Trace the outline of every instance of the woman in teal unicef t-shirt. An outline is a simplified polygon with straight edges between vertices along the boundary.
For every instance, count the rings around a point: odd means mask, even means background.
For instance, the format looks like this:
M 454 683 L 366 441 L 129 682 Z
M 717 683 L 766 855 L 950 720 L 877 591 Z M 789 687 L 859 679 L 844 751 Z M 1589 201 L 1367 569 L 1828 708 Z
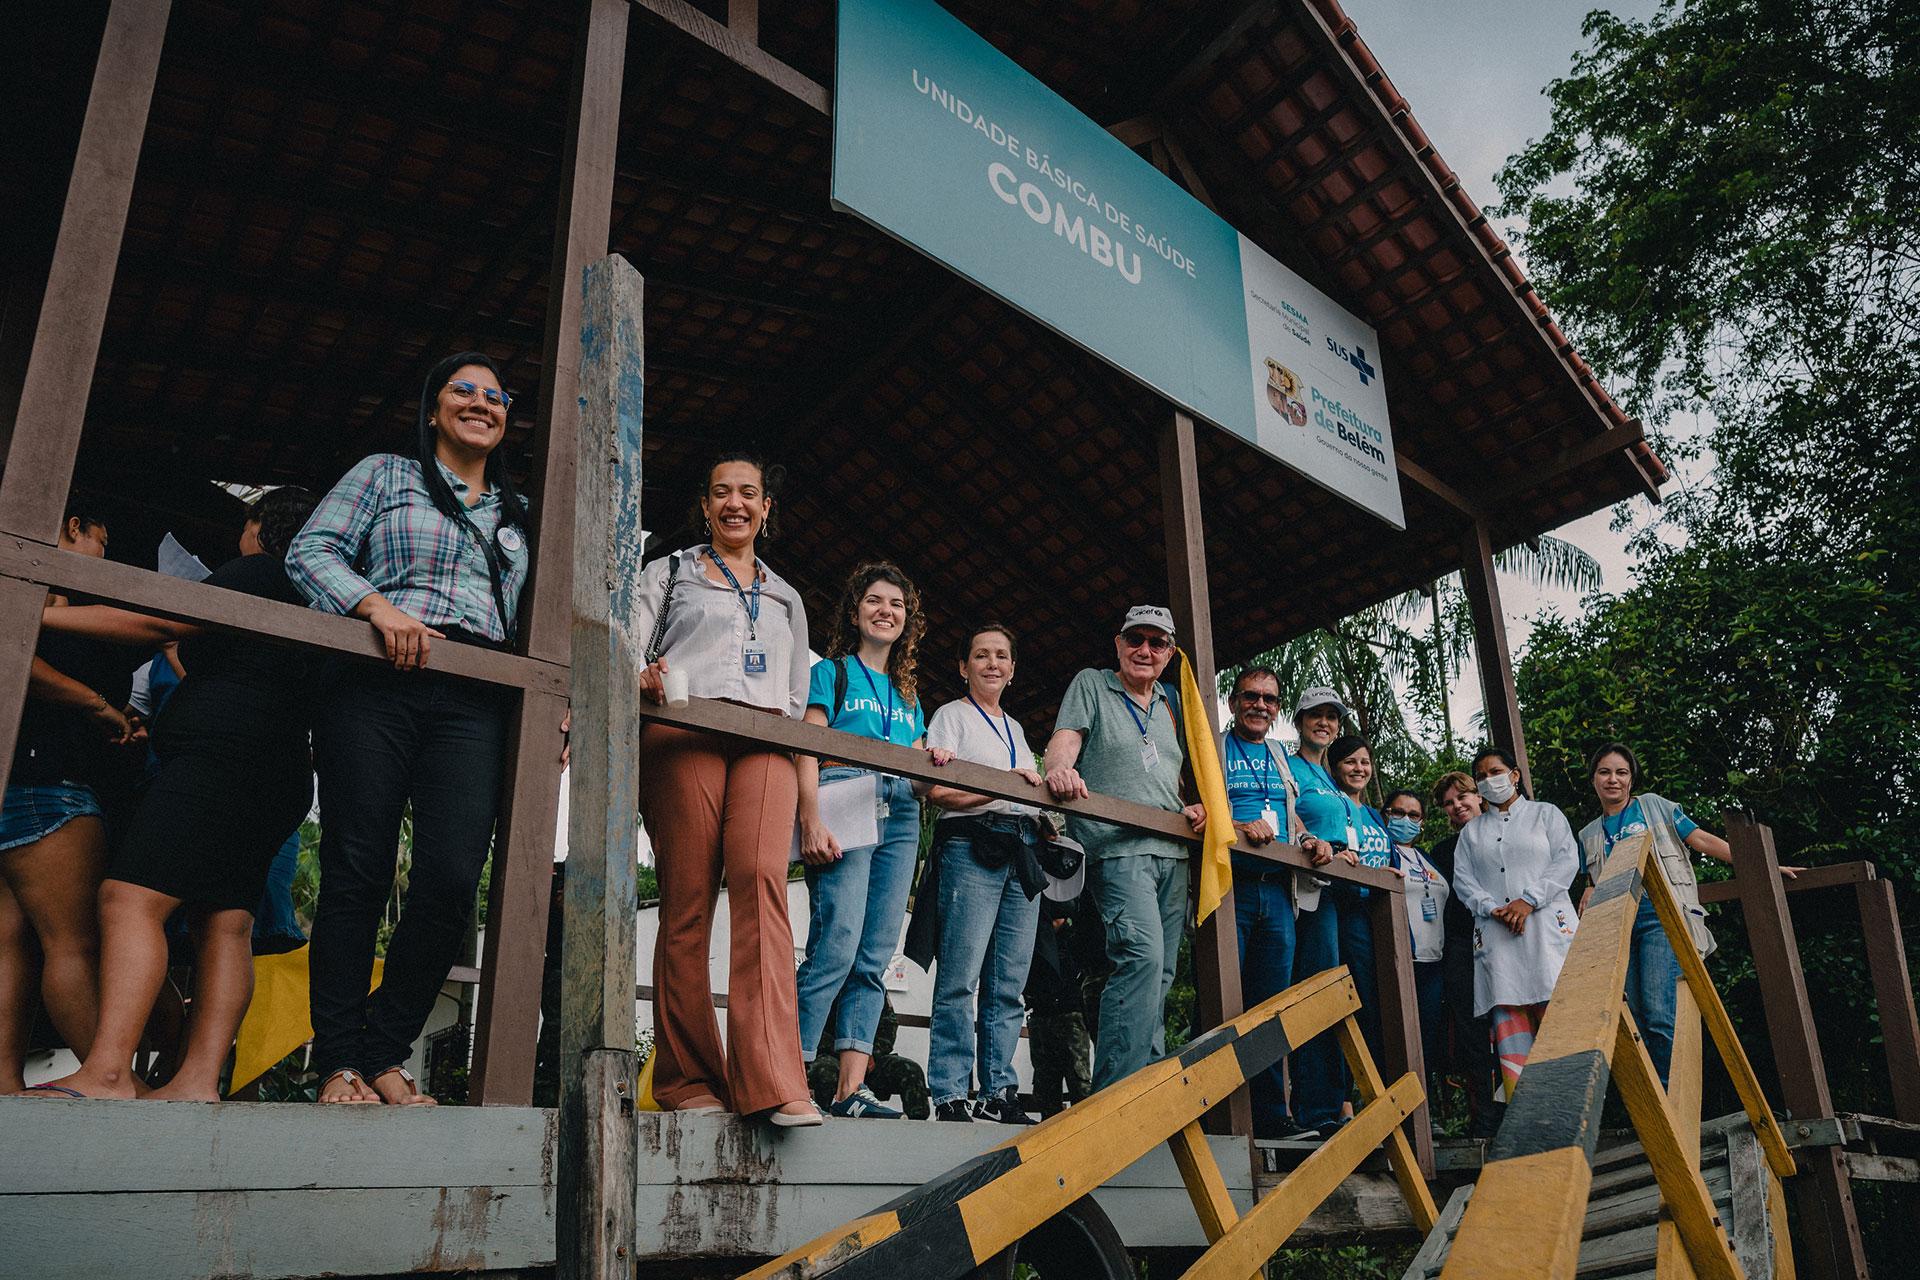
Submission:
M 829 1114 L 848 1118 L 899 1118 L 902 1112 L 882 1104 L 865 1083 L 885 998 L 883 978 L 899 940 L 916 859 L 920 814 L 915 785 L 904 779 L 802 756 L 799 771 L 799 840 L 810 897 L 810 921 L 805 957 L 797 978 L 802 1057 L 811 1062 L 838 998 L 832 1044 L 839 1058 L 839 1080 Z M 805 720 L 856 735 L 908 746 L 923 746 L 925 722 L 916 687 L 916 649 L 926 626 L 917 591 L 898 567 L 881 562 L 859 566 L 850 577 L 835 615 L 827 658 L 813 666 Z M 879 843 L 845 849 L 821 818 L 820 788 L 869 776 L 876 787 Z

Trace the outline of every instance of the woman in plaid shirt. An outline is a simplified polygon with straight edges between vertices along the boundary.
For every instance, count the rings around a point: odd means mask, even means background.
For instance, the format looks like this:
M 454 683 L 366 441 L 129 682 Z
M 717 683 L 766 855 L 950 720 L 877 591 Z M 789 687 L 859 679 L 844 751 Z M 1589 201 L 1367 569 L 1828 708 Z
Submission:
M 463 940 L 495 824 L 511 700 L 506 690 L 427 669 L 433 641 L 446 639 L 504 649 L 511 643 L 529 560 L 526 505 L 506 475 L 500 453 L 510 401 L 488 356 L 466 351 L 439 361 L 425 378 L 415 456 L 373 455 L 353 467 L 325 498 L 287 552 L 288 575 L 314 608 L 365 619 L 379 633 L 391 666 L 342 663 L 320 691 L 313 732 L 321 814 L 321 885 L 311 943 L 311 1010 L 321 1103 L 429 1103 L 404 1066 Z M 412 859 L 404 912 L 389 941 L 381 986 L 369 995 L 377 931 L 394 881 L 402 814 L 412 804 Z

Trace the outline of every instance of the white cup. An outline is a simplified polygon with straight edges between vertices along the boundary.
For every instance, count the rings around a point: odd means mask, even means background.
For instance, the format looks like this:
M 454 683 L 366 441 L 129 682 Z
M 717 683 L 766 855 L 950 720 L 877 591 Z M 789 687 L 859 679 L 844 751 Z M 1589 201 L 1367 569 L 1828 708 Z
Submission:
M 688 707 L 690 698 L 690 678 L 688 672 L 683 669 L 669 668 L 662 676 L 666 703 L 669 707 L 678 709 Z

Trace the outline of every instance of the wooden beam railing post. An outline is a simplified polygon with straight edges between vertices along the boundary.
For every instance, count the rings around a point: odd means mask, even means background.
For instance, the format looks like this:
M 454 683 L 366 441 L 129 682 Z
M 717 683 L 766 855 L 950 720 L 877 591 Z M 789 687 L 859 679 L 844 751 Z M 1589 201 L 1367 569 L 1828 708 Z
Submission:
M 1164 538 L 1171 606 L 1181 643 L 1195 665 L 1194 677 L 1204 699 L 1209 741 L 1187 744 L 1190 751 L 1217 751 L 1217 711 L 1213 703 L 1217 682 L 1214 660 L 1194 421 L 1186 412 L 1174 409 L 1162 431 L 1159 457 Z M 1204 1028 L 1219 1027 L 1244 1009 L 1233 896 L 1230 887 L 1217 908 L 1198 928 L 1192 950 L 1199 1019 Z M 1205 1121 L 1214 1131 L 1253 1135 L 1250 1091 L 1243 1088 L 1231 1095 L 1225 1115 L 1213 1114 Z
M 1424 1083 L 1427 1079 L 1411 950 L 1411 932 L 1403 893 L 1372 893 L 1368 900 L 1372 931 L 1382 1044 L 1379 1068 L 1390 1079 L 1409 1073 Z M 1404 1140 L 1410 1140 L 1420 1174 L 1431 1180 L 1435 1172 L 1429 1105 L 1425 1101 L 1409 1120 Z
M 527 656 L 562 663 L 569 654 L 579 396 L 582 271 L 607 252 L 629 7 L 627 0 L 584 0 L 573 70 L 569 127 L 565 139 L 549 285 L 534 474 L 534 560 L 520 615 Z M 531 1101 L 552 873 L 552 843 L 557 820 L 559 728 L 566 707 L 560 699 L 523 696 L 508 751 L 510 787 L 503 802 L 490 887 L 489 921 L 478 1006 L 472 1094 L 481 1103 L 524 1105 Z
M 170 12 L 170 0 L 114 0 L 109 9 L 42 303 L 21 388 L 0 486 L 0 530 L 52 542 L 64 511 L 78 453 L 92 381 Z M 0 778 L 10 771 L 45 592 L 29 582 L 0 580 Z
M 1832 1117 L 1833 1106 L 1771 831 L 1741 812 L 1728 812 L 1727 833 L 1768 1030 L 1778 1072 L 1781 1099 L 1796 1119 Z M 1842 1151 L 1837 1147 L 1815 1147 L 1800 1151 L 1801 1175 L 1789 1185 L 1800 1210 L 1804 1247 L 1801 1253 L 1804 1274 L 1827 1280 L 1841 1280 L 1866 1275 L 1864 1251 Z
M 636 977 L 639 696 L 634 676 L 645 637 L 638 634 L 643 382 L 642 280 L 626 260 L 611 256 L 589 266 L 585 276 L 578 495 L 573 528 L 578 568 L 573 580 L 572 665 L 575 693 L 568 871 L 563 910 L 560 1048 L 561 1105 L 557 1175 L 559 1264 L 561 1280 L 630 1280 L 635 1239 L 638 1136 L 634 1093 L 637 1083 L 634 986 Z
M 1466 529 L 1462 544 L 1463 585 L 1471 609 L 1475 648 L 1489 730 L 1493 743 L 1513 751 L 1523 781 L 1531 793 L 1530 772 L 1498 585 L 1489 527 L 1483 519 L 1474 519 Z
M 1892 881 L 1877 879 L 1855 885 L 1865 948 L 1874 989 L 1890 1077 L 1895 1118 L 1905 1123 L 1920 1124 L 1920 1029 Z

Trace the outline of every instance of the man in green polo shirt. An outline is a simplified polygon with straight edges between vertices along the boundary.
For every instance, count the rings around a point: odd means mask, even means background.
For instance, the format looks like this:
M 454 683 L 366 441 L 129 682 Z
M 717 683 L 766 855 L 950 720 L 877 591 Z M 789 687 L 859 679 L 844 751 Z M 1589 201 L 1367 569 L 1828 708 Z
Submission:
M 1117 670 L 1086 669 L 1078 673 L 1065 694 L 1045 756 L 1047 786 L 1056 799 L 1082 798 L 1094 792 L 1185 815 L 1196 833 L 1205 826 L 1205 807 L 1182 803 L 1181 782 L 1185 761 L 1176 706 L 1160 679 L 1173 653 L 1174 622 L 1167 608 L 1142 604 L 1129 610 L 1116 637 Z M 1094 1088 L 1105 1088 L 1164 1054 L 1164 1002 L 1173 978 L 1187 908 L 1188 888 L 1187 847 L 1183 842 L 1069 815 L 1069 834 L 1087 850 L 1089 887 L 1105 928 L 1107 953 L 1115 969 L 1102 991 L 1094 1063 Z

